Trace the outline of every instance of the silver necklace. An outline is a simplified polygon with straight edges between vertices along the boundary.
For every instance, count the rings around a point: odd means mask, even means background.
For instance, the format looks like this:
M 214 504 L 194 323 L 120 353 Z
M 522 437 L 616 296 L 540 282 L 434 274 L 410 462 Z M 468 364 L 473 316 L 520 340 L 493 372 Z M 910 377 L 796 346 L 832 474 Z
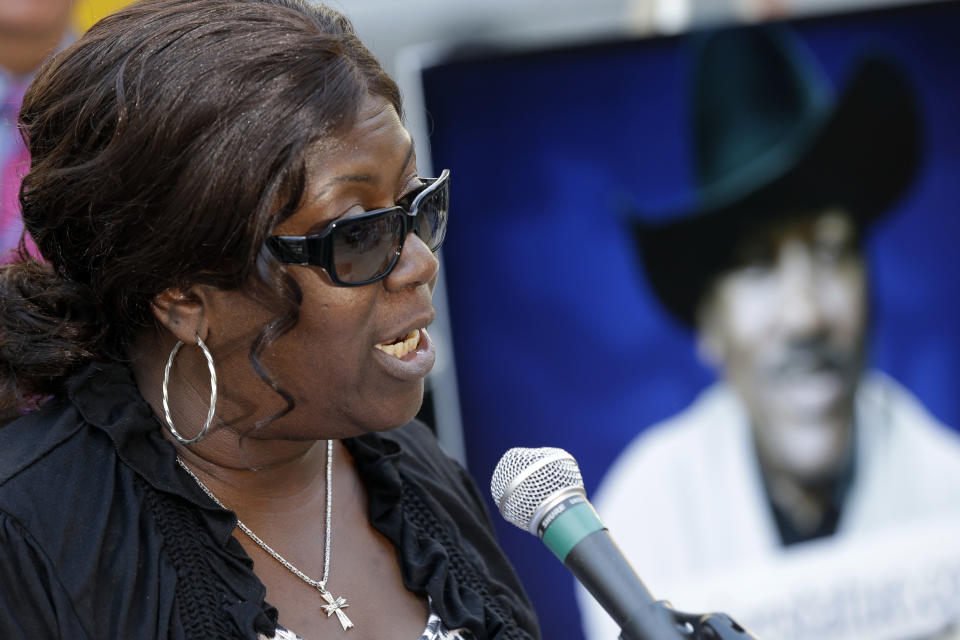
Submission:
M 345 631 L 355 626 L 342 609 L 349 606 L 345 598 L 333 596 L 325 587 L 329 576 L 331 541 L 332 487 L 333 441 L 328 439 L 326 457 L 326 502 L 325 525 L 324 560 L 323 576 L 321 580 L 312 579 L 284 558 L 261 539 L 241 521 L 237 519 L 238 527 L 260 547 L 300 579 L 318 590 L 321 596 L 328 604 L 322 606 L 328 618 L 335 614 Z M 189 468 L 178 455 L 176 459 L 178 463 L 193 479 L 204 492 L 209 497 L 222 509 L 229 510 L 223 504 Z

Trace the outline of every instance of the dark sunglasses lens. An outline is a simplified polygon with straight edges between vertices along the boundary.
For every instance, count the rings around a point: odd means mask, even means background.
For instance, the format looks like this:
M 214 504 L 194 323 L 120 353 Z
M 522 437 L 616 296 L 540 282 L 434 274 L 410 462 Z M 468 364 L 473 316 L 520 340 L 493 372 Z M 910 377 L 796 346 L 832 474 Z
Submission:
M 397 258 L 403 227 L 400 210 L 390 214 L 370 219 L 343 222 L 332 234 L 333 246 L 333 261 L 336 277 L 341 281 L 347 283 L 359 283 L 378 277 L 389 270 Z
M 438 250 L 443 242 L 446 233 L 449 204 L 449 180 L 445 182 L 432 192 L 426 195 L 419 203 L 417 221 L 417 234 L 432 251 Z

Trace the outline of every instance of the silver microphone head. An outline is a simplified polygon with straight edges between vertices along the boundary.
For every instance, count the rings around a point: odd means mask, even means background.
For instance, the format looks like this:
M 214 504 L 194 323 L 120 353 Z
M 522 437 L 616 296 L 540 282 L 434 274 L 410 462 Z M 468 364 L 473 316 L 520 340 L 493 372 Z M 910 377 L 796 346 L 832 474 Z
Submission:
M 496 466 L 491 481 L 491 494 L 503 517 L 516 526 L 537 535 L 537 526 L 547 511 L 544 507 L 552 505 L 556 497 L 574 492 L 584 493 L 584 486 L 578 465 L 572 455 L 562 449 L 552 447 L 530 448 L 515 447 L 505 452 Z

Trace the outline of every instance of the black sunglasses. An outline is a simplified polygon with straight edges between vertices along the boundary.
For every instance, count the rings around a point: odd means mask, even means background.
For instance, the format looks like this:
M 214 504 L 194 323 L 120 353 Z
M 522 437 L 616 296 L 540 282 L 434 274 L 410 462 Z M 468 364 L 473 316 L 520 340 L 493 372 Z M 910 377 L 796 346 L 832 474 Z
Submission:
M 390 273 L 398 261 L 407 235 L 412 231 L 434 252 L 438 251 L 446 235 L 449 201 L 449 170 L 444 170 L 437 179 L 422 179 L 423 186 L 407 195 L 391 207 L 369 211 L 359 215 L 335 221 L 320 234 L 304 236 L 272 236 L 267 239 L 267 246 L 277 259 L 286 264 L 311 265 L 324 268 L 337 286 L 361 286 L 380 280 Z

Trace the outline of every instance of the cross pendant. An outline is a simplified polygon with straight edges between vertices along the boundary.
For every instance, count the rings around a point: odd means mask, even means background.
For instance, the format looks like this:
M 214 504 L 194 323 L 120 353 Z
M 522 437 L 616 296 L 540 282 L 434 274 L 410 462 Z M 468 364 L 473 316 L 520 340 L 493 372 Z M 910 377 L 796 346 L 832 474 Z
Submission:
M 349 606 L 346 600 L 341 597 L 335 597 L 328 591 L 325 588 L 317 586 L 321 596 L 329 604 L 322 605 L 322 609 L 326 612 L 328 618 L 334 614 L 336 614 L 342 626 L 344 631 L 354 627 L 352 621 L 348 618 L 343 609 Z

